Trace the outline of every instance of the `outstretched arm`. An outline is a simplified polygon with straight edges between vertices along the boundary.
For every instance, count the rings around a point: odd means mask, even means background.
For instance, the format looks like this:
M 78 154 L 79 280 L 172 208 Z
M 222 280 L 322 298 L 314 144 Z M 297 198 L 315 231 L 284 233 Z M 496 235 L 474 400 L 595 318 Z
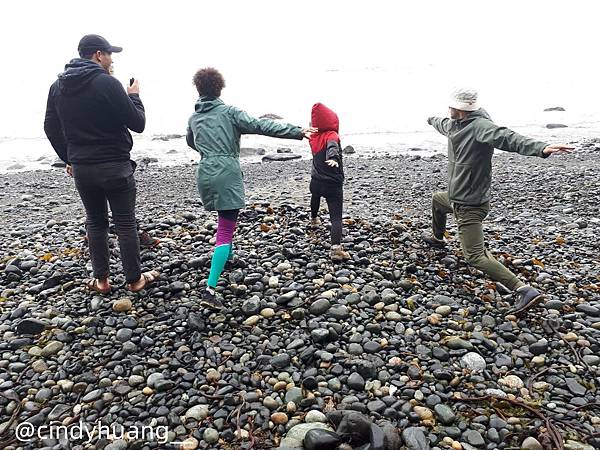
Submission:
M 302 140 L 305 136 L 305 131 L 300 127 L 289 124 L 276 122 L 269 119 L 257 119 L 251 116 L 244 111 L 231 107 L 230 112 L 235 125 L 241 134 L 258 134 L 273 137 Z
M 547 143 L 526 137 L 507 128 L 498 126 L 492 122 L 487 120 L 481 120 L 476 126 L 476 130 L 475 137 L 478 142 L 490 145 L 501 150 L 518 153 L 525 156 L 531 156 L 546 157 L 550 154 L 543 151 L 548 147 Z
M 46 135 L 55 151 L 61 160 L 67 164 L 69 164 L 67 150 L 67 146 L 62 125 L 55 106 L 54 97 L 52 93 L 54 85 L 50 89 L 48 97 L 44 123 L 44 130 Z
M 450 129 L 452 125 L 452 119 L 435 117 L 431 117 L 426 121 L 432 126 L 440 133 L 445 136 L 448 136 Z
M 562 144 L 551 144 L 553 145 L 548 145 L 543 151 L 543 155 L 549 156 L 555 154 L 560 154 L 571 153 L 574 151 L 575 147 Z

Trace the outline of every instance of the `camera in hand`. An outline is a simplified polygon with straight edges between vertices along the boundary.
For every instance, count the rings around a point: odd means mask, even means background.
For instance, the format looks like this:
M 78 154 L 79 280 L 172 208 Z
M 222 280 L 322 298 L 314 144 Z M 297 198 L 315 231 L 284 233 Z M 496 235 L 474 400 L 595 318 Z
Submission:
M 134 78 L 130 78 L 130 79 L 129 81 L 131 87 L 135 81 L 135 80 Z

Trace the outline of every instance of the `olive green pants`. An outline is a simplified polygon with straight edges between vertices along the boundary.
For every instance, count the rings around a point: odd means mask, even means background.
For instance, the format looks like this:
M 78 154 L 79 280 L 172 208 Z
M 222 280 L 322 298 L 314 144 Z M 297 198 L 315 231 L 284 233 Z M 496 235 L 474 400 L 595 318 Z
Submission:
M 434 236 L 439 239 L 443 238 L 446 227 L 447 214 L 453 213 L 458 227 L 459 238 L 465 259 L 473 266 L 482 271 L 494 280 L 501 283 L 511 290 L 521 287 L 523 283 L 501 263 L 497 261 L 485 247 L 482 223 L 488 214 L 490 209 L 489 202 L 479 206 L 472 206 L 457 204 L 451 205 L 447 192 L 438 192 L 433 195 L 432 204 L 432 223 Z

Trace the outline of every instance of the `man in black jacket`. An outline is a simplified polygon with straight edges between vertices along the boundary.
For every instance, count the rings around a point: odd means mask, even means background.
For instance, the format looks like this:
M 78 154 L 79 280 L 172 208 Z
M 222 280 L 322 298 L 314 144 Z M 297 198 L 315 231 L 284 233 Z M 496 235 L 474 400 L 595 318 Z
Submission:
M 72 175 L 86 211 L 87 234 L 94 275 L 87 285 L 91 290 L 102 293 L 109 293 L 111 288 L 109 280 L 108 215 L 107 200 L 110 205 L 120 246 L 122 263 L 129 289 L 138 292 L 159 276 L 156 271 L 141 273 L 140 253 L 135 214 L 136 185 L 134 177 L 134 163 L 129 159 L 133 142 L 129 129 L 141 133 L 145 126 L 144 108 L 139 96 L 139 85 L 137 79 L 125 91 L 122 86 L 109 72 L 112 62 L 112 54 L 122 51 L 121 47 L 111 46 L 106 39 L 97 35 L 85 35 L 77 46 L 80 57 L 70 61 L 50 89 L 44 126 L 46 134 L 57 154 L 67 165 L 67 172 Z

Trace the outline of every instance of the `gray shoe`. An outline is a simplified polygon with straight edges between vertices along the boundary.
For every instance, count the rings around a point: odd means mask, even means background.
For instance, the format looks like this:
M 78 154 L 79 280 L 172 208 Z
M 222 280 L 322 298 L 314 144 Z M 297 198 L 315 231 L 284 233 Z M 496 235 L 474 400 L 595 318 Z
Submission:
M 519 316 L 523 314 L 528 310 L 540 303 L 545 297 L 544 295 L 534 288 L 528 285 L 522 287 L 517 289 L 515 302 L 513 308 L 508 312 L 514 315 Z
M 446 243 L 443 239 L 439 239 L 437 238 L 432 234 L 423 234 L 422 237 L 423 241 L 432 247 L 442 249 L 446 247 Z

